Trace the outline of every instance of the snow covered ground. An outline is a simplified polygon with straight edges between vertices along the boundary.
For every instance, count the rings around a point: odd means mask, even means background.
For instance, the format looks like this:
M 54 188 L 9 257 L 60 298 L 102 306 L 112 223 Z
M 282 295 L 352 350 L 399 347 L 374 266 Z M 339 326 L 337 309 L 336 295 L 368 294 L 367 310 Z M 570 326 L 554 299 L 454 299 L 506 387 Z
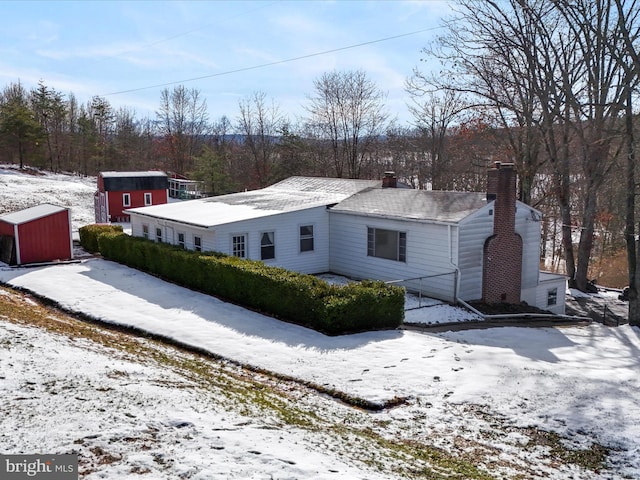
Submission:
M 436 333 L 421 333 L 398 330 L 332 337 L 251 312 L 111 262 L 93 258 L 74 264 L 32 268 L 0 268 L 0 281 L 51 298 L 70 311 L 79 311 L 112 324 L 131 326 L 205 350 L 237 362 L 377 402 L 403 396 L 407 404 L 381 413 L 354 412 L 352 421 L 389 438 L 428 443 L 463 456 L 471 451 L 471 444 L 483 444 L 484 455 L 478 465 L 497 478 L 607 479 L 640 477 L 640 329 L 627 326 L 611 328 L 596 324 L 559 328 L 502 328 Z M 0 320 L 0 395 L 9 400 L 0 414 L 0 449 L 3 453 L 63 450 L 71 445 L 99 452 L 116 443 L 129 462 L 104 463 L 91 478 L 126 478 L 124 468 L 150 471 L 153 478 L 221 478 L 394 478 L 387 469 L 382 475 L 338 452 L 346 446 L 299 428 L 268 429 L 270 419 L 247 418 L 197 394 L 183 378 L 155 365 L 141 365 L 92 346 Z M 528 429 L 561 435 L 563 449 L 585 450 L 597 444 L 610 450 L 606 469 L 600 472 L 580 468 L 554 457 L 551 446 L 535 442 Z M 445 304 L 411 311 L 424 318 L 459 317 Z M 78 400 L 65 410 L 65 397 L 51 394 L 69 389 Z M 317 405 L 328 400 L 316 394 L 307 394 L 306 401 Z M 169 474 L 159 474 L 158 463 L 173 461 Z M 55 424 L 61 432 L 49 435 L 46 426 Z M 145 438 L 151 448 L 137 451 Z M 125 438 L 136 438 L 128 452 Z M 1 169 L 0 181 L 7 182 Z M 51 412 L 63 412 L 53 419 Z

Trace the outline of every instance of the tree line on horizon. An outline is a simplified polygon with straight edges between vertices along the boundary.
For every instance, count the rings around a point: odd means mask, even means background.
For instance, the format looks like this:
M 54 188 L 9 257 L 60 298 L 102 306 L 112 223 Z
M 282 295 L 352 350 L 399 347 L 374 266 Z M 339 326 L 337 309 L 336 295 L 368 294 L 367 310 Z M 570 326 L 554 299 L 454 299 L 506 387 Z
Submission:
M 442 34 L 422 50 L 423 57 L 440 61 L 441 70 L 432 74 L 416 68 L 406 81 L 407 100 L 414 122 L 402 126 L 386 111 L 384 91 L 362 71 L 331 71 L 316 78 L 305 109 L 306 117 L 293 120 L 281 111 L 276 101 L 259 90 L 241 100 L 233 116 L 210 117 L 206 100 L 198 89 L 179 86 L 162 90 L 155 118 L 139 118 L 128 108 L 115 108 L 105 99 L 97 96 L 81 105 L 72 93 L 65 95 L 42 82 L 29 92 L 18 82 L 5 86 L 0 92 L 0 161 L 92 176 L 102 170 L 162 169 L 203 181 L 210 195 L 263 187 L 292 175 L 303 175 L 375 179 L 390 171 L 416 189 L 483 191 L 486 186 L 486 168 L 496 161 L 514 163 L 517 170 L 519 199 L 543 212 L 543 256 L 568 275 L 571 286 L 584 290 L 609 255 L 624 253 L 630 291 L 630 321 L 640 323 L 640 249 L 636 208 L 638 175 L 635 157 L 638 84 L 640 85 L 639 23 L 640 0 L 505 0 L 459 0 Z

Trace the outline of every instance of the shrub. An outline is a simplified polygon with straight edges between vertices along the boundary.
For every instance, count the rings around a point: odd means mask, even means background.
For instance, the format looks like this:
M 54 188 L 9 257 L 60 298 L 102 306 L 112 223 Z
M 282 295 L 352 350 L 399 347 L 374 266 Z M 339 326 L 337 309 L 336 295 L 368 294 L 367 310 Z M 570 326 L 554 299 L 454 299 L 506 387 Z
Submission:
M 80 243 L 84 250 L 90 253 L 95 253 L 99 252 L 98 240 L 98 236 L 104 233 L 112 232 L 115 233 L 123 233 L 123 229 L 121 225 L 99 224 L 93 224 L 84 226 L 79 229 Z
M 382 328 L 396 328 L 402 322 L 404 313 L 404 289 L 377 281 L 368 281 L 341 286 L 331 285 L 316 277 L 266 265 L 262 262 L 243 259 L 218 253 L 204 253 L 192 251 L 113 231 L 105 231 L 97 237 L 99 250 L 104 257 L 150 273 L 188 288 L 207 293 L 261 312 L 332 335 Z

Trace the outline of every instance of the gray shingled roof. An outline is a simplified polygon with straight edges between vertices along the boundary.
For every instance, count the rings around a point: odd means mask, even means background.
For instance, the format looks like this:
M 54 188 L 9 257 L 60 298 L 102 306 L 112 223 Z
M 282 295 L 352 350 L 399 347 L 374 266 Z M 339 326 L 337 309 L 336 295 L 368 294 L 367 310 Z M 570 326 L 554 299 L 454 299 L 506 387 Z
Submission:
M 345 198 L 366 188 L 379 185 L 378 181 L 315 177 L 291 177 L 268 187 L 257 190 L 206 198 L 203 202 L 219 202 L 229 205 L 244 205 L 263 210 L 276 210 L 281 211 L 337 203 Z
M 388 217 L 429 221 L 439 221 L 456 223 L 487 204 L 485 193 L 469 192 L 452 192 L 389 188 L 368 188 L 344 200 L 334 207 L 332 211 L 374 216 Z
M 380 185 L 380 181 L 341 179 L 317 177 L 291 177 L 278 183 L 263 189 L 211 197 L 200 199 L 132 209 L 128 211 L 158 218 L 163 218 L 205 227 L 211 227 L 228 223 L 314 207 L 332 205 L 365 188 Z

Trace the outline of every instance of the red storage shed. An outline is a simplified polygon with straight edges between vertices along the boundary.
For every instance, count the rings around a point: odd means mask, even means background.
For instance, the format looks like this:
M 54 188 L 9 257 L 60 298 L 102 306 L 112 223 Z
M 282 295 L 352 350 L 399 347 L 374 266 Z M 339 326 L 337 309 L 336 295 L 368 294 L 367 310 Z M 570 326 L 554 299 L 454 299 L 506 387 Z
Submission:
M 95 195 L 95 218 L 97 223 L 120 222 L 129 222 L 129 215 L 124 212 L 127 209 L 168 203 L 168 177 L 166 173 L 158 171 L 137 171 L 126 172 L 106 171 L 99 173 L 97 180 L 98 189 Z
M 17 265 L 58 260 L 69 260 L 73 258 L 73 244 L 70 209 L 50 204 L 42 204 L 27 209 L 0 216 L 0 260 L 11 265 Z

